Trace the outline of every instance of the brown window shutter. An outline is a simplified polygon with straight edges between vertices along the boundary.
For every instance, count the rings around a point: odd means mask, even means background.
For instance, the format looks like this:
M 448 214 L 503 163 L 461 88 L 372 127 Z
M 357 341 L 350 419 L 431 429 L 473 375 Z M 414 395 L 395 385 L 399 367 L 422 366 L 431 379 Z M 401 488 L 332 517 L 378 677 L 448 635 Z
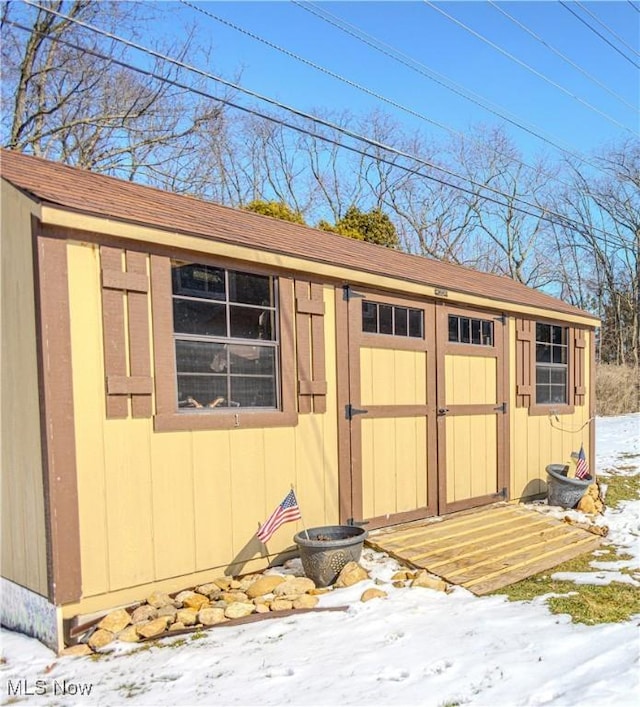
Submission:
M 152 413 L 152 382 L 150 364 L 150 336 L 149 332 L 147 256 L 141 253 L 101 245 L 100 251 L 102 278 L 102 304 L 107 418 L 126 418 L 129 413 L 129 399 L 131 399 L 131 412 L 133 417 L 150 417 Z
M 516 320 L 516 407 L 523 407 L 527 408 L 531 407 L 533 398 L 535 391 L 535 383 L 532 379 L 534 351 L 534 321 L 520 318 Z
M 573 335 L 573 382 L 574 404 L 580 406 L 585 404 L 586 387 L 585 382 L 585 359 L 586 341 L 585 332 L 583 329 L 576 328 L 572 329 Z
M 325 365 L 324 318 L 323 288 L 321 284 L 296 279 L 295 284 L 296 310 L 296 340 L 298 379 L 298 408 L 300 413 L 324 413 L 326 409 L 326 397 L 327 389 Z

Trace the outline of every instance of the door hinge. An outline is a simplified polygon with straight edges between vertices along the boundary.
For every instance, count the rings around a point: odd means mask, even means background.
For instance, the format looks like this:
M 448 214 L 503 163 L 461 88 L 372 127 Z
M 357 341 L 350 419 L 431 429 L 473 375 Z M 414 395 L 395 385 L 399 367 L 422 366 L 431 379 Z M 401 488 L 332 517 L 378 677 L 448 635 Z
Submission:
M 356 292 L 350 285 L 343 285 L 343 301 L 349 301 L 353 298 L 364 298 L 366 295 Z
M 364 409 L 360 409 L 353 407 L 350 403 L 345 406 L 345 416 L 347 420 L 352 420 L 354 416 L 368 413 L 368 410 Z
M 348 518 L 346 522 L 347 525 L 360 527 L 369 524 L 369 521 L 360 520 L 356 520 L 353 518 Z
M 443 407 L 439 408 L 438 408 L 437 412 L 438 416 L 442 416 L 446 415 L 449 411 L 449 408 Z
M 507 402 L 504 402 L 498 406 L 495 407 L 494 410 L 503 414 L 507 414 Z

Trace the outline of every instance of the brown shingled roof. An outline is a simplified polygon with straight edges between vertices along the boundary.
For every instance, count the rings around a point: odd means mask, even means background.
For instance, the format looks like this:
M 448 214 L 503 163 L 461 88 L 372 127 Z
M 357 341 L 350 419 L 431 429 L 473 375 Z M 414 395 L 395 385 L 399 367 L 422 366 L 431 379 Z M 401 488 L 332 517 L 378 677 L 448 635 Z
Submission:
M 595 318 L 590 314 L 537 290 L 529 288 L 507 277 L 484 273 L 467 268 L 397 251 L 304 226 L 164 191 L 11 151 L 1 150 L 0 155 L 0 174 L 10 183 L 44 203 L 94 216 L 109 218 L 294 256 L 307 260 L 344 266 L 368 273 L 379 273 L 406 281 L 550 310 Z

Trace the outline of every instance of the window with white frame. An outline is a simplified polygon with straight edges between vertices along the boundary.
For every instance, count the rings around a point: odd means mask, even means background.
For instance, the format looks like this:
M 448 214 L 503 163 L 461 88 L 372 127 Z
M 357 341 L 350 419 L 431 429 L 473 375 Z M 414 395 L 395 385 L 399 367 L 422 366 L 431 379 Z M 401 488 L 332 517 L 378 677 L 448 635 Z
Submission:
M 181 410 L 211 411 L 215 409 L 242 408 L 276 409 L 279 405 L 279 352 L 277 298 L 277 277 L 256 274 L 191 262 L 172 260 L 173 327 L 176 363 L 178 406 Z
M 536 404 L 546 405 L 561 404 L 566 404 L 568 400 L 568 328 L 556 325 L 537 322 L 535 326 L 536 396 Z

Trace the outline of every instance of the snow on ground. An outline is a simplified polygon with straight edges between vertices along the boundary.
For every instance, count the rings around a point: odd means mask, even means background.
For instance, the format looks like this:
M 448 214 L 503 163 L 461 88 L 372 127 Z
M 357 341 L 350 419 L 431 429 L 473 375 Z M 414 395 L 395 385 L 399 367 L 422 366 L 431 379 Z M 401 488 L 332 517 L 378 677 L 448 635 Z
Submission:
M 321 597 L 321 606 L 347 606 L 345 611 L 304 614 L 245 625 L 217 627 L 196 638 L 192 635 L 141 646 L 123 645 L 98 659 L 58 658 L 38 642 L 7 630 L 1 632 L 3 661 L 0 666 L 3 704 L 38 705 L 419 705 L 438 707 L 458 705 L 507 706 L 636 705 L 640 689 L 638 615 L 628 622 L 588 627 L 571 623 L 569 615 L 552 616 L 541 598 L 530 602 L 509 602 L 505 597 L 476 597 L 460 587 L 447 594 L 421 588 L 401 589 L 385 586 L 389 597 L 361 604 L 359 595 L 378 578 L 388 580 L 398 565 L 385 556 L 366 549 L 362 559 L 373 579 Z M 640 414 L 597 420 L 598 468 L 629 474 L 640 471 Z M 602 521 L 612 529 L 608 538 L 635 560 L 594 563 L 593 584 L 628 567 L 640 567 L 640 501 L 632 501 L 606 512 Z

